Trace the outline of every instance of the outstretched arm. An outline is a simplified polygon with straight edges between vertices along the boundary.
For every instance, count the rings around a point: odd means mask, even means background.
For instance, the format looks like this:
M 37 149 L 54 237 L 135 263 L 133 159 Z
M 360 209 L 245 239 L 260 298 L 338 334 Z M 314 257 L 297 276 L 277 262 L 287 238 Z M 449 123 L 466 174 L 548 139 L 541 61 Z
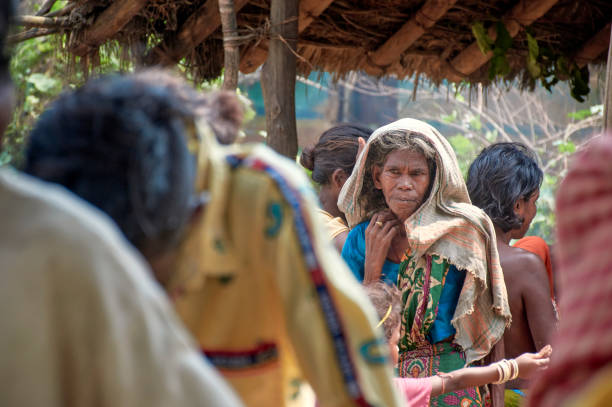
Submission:
M 451 392 L 471 387 L 484 385 L 498 381 L 500 378 L 498 370 L 494 364 L 483 367 L 472 367 L 460 369 L 453 372 L 438 375 L 431 378 L 432 384 L 432 390 L 431 395 L 434 397 L 444 393 Z M 548 344 L 538 353 L 524 353 L 516 359 L 519 369 L 519 377 L 525 379 L 529 379 L 536 371 L 547 368 L 552 349 Z

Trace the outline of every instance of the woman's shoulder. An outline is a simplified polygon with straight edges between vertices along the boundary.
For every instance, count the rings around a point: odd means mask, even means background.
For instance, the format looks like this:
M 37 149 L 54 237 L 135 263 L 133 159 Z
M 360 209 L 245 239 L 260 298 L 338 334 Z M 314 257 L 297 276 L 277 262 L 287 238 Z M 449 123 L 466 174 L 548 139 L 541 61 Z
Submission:
M 355 231 L 355 233 L 365 234 L 365 230 L 368 226 L 370 222 L 369 218 L 368 220 L 362 222 L 354 226 L 351 230 L 351 232 Z

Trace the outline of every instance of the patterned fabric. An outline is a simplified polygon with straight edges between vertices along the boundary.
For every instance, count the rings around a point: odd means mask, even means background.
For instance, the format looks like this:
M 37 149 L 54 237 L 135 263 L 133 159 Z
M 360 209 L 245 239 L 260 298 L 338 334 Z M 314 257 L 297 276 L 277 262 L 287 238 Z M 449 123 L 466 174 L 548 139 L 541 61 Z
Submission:
M 401 377 L 414 378 L 423 378 L 433 376 L 440 372 L 450 372 L 454 370 L 460 369 L 465 366 L 465 354 L 454 344 L 445 342 L 432 345 L 427 344 L 414 351 L 408 351 L 400 354 L 399 365 L 399 372 Z M 430 403 L 431 407 L 462 406 L 485 406 L 484 400 L 478 388 L 474 387 L 440 395 L 436 397 L 432 397 Z
M 390 130 L 404 130 L 418 133 L 427 139 L 436 151 L 436 172 L 430 195 L 421 206 L 405 223 L 411 254 L 415 261 L 414 269 L 425 268 L 427 255 L 437 255 L 441 258 L 447 260 L 461 270 L 466 270 L 466 277 L 452 322 L 457 331 L 455 342 L 465 350 L 467 364 L 483 358 L 501 338 L 511 319 L 504 280 L 498 257 L 493 226 L 489 218 L 478 208 L 472 205 L 452 147 L 438 131 L 426 123 L 413 119 L 403 119 L 378 129 L 374 132 L 357 160 L 354 170 L 341 191 L 338 203 L 339 208 L 345 213 L 350 227 L 358 224 L 367 216 L 359 199 L 370 145 L 376 139 Z
M 612 308 L 609 303 L 612 296 L 612 251 L 609 246 L 612 235 L 612 136 L 606 135 L 590 142 L 588 146 L 574 157 L 571 169 L 559 188 L 557 196 L 557 254 L 559 261 L 558 275 L 562 293 L 559 303 L 561 318 L 558 331 L 552 343 L 554 351 L 549 368 L 534 382 L 529 395 L 529 401 L 531 406 L 563 406 L 565 401 L 587 386 L 598 371 L 612 365 Z
M 362 406 L 371 405 L 398 406 L 401 401 L 392 384 L 393 371 L 388 361 L 388 348 L 376 326 L 378 320 L 361 287 L 354 279 L 329 241 L 329 236 L 321 221 L 316 196 L 305 174 L 292 162 L 279 156 L 263 145 L 222 148 L 209 138 L 202 141 L 198 191 L 209 191 L 210 199 L 201 217 L 194 222 L 181 246 L 177 269 L 167 289 L 179 314 L 205 353 L 249 406 L 301 406 L 309 399 L 308 382 L 322 405 Z
M 334 239 L 336 237 L 340 234 L 345 232 L 349 233 L 349 228 L 340 217 L 335 217 L 323 209 L 319 209 L 318 212 L 321 216 L 321 218 L 328 231 L 330 239 Z

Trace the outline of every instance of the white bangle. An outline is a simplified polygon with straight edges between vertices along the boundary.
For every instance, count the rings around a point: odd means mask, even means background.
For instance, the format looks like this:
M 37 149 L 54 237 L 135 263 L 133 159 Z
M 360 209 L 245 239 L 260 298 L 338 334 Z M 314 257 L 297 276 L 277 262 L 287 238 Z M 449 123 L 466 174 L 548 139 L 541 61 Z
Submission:
M 512 375 L 509 380 L 515 380 L 519 375 L 519 371 L 518 362 L 515 360 L 517 359 L 512 359 L 509 361 L 512 366 L 514 369 L 514 371 Z

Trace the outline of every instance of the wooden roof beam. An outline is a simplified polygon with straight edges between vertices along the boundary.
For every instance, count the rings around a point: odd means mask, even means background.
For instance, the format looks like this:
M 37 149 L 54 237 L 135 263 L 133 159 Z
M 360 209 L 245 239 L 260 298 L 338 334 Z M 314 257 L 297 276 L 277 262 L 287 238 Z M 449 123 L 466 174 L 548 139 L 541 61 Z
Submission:
M 85 30 L 82 37 L 75 39 L 74 43 L 70 44 L 70 50 L 74 55 L 85 56 L 92 48 L 96 48 L 118 32 L 148 3 L 148 0 L 115 0 L 97 17 L 92 25 Z
M 298 34 L 304 31 L 320 14 L 324 12 L 333 1 L 334 0 L 301 0 L 299 6 L 298 29 Z M 247 49 L 242 57 L 240 65 L 240 71 L 246 74 L 253 72 L 261 65 L 265 62 L 268 54 L 268 39 L 262 39 L 259 43 Z
M 520 0 L 513 8 L 510 12 L 503 17 L 502 21 L 511 37 L 515 37 L 519 32 L 522 27 L 528 26 L 548 12 L 552 6 L 556 4 L 559 0 Z M 471 74 L 488 62 L 494 54 L 490 52 L 483 54 L 475 41 L 465 49 L 450 62 L 451 66 L 447 78 L 451 81 L 457 82 L 463 80 L 467 76 Z M 489 38 L 496 39 L 496 30 L 494 25 L 488 31 Z
M 427 0 L 411 19 L 404 24 L 399 30 L 386 40 L 387 41 L 369 55 L 372 63 L 380 67 L 385 67 L 400 59 L 402 53 L 412 46 L 426 31 L 429 28 L 436 24 L 456 2 L 458 0 Z
M 165 40 L 157 45 L 144 57 L 144 65 L 173 65 L 177 63 L 192 50 L 201 43 L 221 26 L 221 20 L 219 9 L 218 0 L 207 0 L 199 9 L 190 16 L 180 28 L 178 33 L 174 39 Z M 248 0 L 234 0 L 235 13 L 238 13 L 248 2 Z
M 574 59 L 579 67 L 583 67 L 590 62 L 595 59 L 605 51 L 608 49 L 610 38 L 610 34 L 612 23 L 609 23 L 600 30 L 600 31 L 587 41 L 586 41 L 581 49 L 575 54 Z

